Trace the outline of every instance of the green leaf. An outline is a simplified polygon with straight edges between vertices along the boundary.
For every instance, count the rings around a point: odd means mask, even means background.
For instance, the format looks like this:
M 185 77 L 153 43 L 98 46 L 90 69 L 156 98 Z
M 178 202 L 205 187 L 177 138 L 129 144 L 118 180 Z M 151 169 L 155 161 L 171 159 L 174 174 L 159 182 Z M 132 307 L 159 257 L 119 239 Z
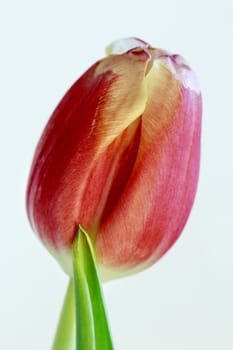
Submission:
M 113 350 L 113 348 L 103 300 L 101 286 L 97 270 L 94 252 L 92 247 L 91 240 L 81 226 L 80 226 L 75 240 L 73 246 L 74 281 L 76 312 L 76 350 Z

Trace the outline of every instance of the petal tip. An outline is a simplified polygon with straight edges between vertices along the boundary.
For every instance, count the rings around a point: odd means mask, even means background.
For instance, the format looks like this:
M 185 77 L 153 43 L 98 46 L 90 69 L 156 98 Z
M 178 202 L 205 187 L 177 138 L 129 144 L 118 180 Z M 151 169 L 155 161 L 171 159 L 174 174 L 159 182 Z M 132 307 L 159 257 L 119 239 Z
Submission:
M 128 37 L 130 38 L 125 38 L 116 40 L 111 43 L 111 44 L 107 46 L 106 50 L 106 54 L 108 55 L 115 54 L 122 54 L 128 51 L 133 49 L 138 48 L 146 49 L 150 47 L 150 45 L 146 42 L 138 38 L 134 37 Z
M 166 60 L 167 65 L 168 65 L 171 72 L 173 73 L 177 80 L 179 80 L 185 88 L 192 90 L 197 94 L 201 94 L 198 80 L 194 72 L 189 66 L 185 59 L 181 56 L 177 54 L 172 54 L 174 55 L 165 55 L 164 57 Z

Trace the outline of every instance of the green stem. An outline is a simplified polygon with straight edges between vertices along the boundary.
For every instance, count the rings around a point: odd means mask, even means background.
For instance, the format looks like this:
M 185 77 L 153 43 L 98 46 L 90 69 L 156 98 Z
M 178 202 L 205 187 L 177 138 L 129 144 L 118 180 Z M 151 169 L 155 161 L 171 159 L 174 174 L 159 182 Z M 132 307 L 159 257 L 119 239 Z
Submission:
M 85 231 L 79 226 L 78 233 L 74 242 L 73 249 L 74 279 L 75 298 L 76 310 L 76 350 L 113 350 L 113 348 L 104 305 L 100 283 L 96 266 L 95 257 L 91 242 Z
M 74 290 L 74 284 L 72 279 L 70 279 L 64 302 L 59 321 L 56 334 L 53 345 L 52 350 L 75 350 L 75 313 Z

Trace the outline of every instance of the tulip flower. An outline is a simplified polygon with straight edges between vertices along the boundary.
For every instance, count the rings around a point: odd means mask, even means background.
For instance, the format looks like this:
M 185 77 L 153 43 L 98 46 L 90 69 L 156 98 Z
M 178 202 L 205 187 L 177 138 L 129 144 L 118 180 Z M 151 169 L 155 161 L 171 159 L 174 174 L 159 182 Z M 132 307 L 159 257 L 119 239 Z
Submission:
M 170 54 L 163 50 L 154 48 L 142 40 L 132 38 L 118 41 L 107 47 L 108 56 L 102 59 L 89 68 L 74 84 L 65 95 L 50 118 L 37 147 L 32 165 L 27 192 L 27 211 L 32 226 L 46 246 L 55 256 L 68 273 L 72 275 L 71 250 L 79 223 L 83 226 L 90 238 L 94 248 L 99 269 L 103 279 L 114 278 L 141 270 L 149 266 L 159 259 L 172 245 L 181 233 L 189 215 L 193 203 L 196 190 L 199 170 L 200 149 L 201 95 L 195 75 L 181 56 Z
M 113 350 L 102 299 L 98 271 L 103 280 L 119 277 L 142 270 L 157 261 L 173 244 L 181 233 L 189 215 L 195 196 L 198 178 L 200 158 L 201 96 L 196 77 L 194 73 L 181 56 L 170 54 L 163 50 L 154 48 L 145 42 L 135 38 L 116 41 L 107 48 L 108 56 L 95 63 L 71 87 L 58 105 L 47 124 L 37 147 L 32 166 L 27 189 L 27 209 L 30 222 L 34 230 L 71 278 L 53 349 L 60 350 L 70 349 L 74 322 L 74 292 L 76 308 L 76 350 Z

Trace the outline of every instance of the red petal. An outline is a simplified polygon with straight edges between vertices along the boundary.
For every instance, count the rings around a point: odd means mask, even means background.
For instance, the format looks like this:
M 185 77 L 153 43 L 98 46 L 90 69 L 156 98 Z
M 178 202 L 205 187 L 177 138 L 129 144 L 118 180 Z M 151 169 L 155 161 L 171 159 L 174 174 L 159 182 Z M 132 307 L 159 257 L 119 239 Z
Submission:
M 147 107 L 142 117 L 142 132 L 140 145 L 135 166 L 127 185 L 114 211 L 103 224 L 97 240 L 97 249 L 99 260 L 104 266 L 115 268 L 121 267 L 127 269 L 144 267 L 151 264 L 161 256 L 174 242 L 180 234 L 187 220 L 195 195 L 199 170 L 201 99 L 200 94 L 190 87 L 186 87 L 178 81 L 166 66 L 159 67 L 159 73 L 156 80 L 149 81 L 149 95 Z
M 129 126 L 133 125 L 143 111 L 146 103 L 145 76 L 146 67 L 150 57 L 146 55 L 142 56 L 131 53 L 119 56 L 111 56 L 95 64 L 73 85 L 57 107 L 47 125 L 36 151 L 31 171 L 27 194 L 27 205 L 29 218 L 34 228 L 44 241 L 55 246 L 66 246 L 72 243 L 78 222 L 89 227 L 90 222 L 97 225 L 99 214 L 104 210 L 99 203 L 111 202 L 110 198 L 101 197 L 102 192 L 107 192 L 105 185 L 106 176 L 110 166 L 109 162 L 118 151 L 121 141 L 117 141 L 111 146 L 107 156 L 103 153 Z M 92 186 L 90 182 L 94 179 L 95 190 L 90 193 Z M 96 178 L 93 172 L 95 172 L 99 183 L 96 187 Z M 127 140 L 125 148 L 130 147 Z M 123 182 L 118 187 L 123 187 Z M 113 178 L 118 176 L 114 173 Z M 124 154 L 124 147 L 121 152 Z M 111 175 L 108 181 L 112 180 Z

